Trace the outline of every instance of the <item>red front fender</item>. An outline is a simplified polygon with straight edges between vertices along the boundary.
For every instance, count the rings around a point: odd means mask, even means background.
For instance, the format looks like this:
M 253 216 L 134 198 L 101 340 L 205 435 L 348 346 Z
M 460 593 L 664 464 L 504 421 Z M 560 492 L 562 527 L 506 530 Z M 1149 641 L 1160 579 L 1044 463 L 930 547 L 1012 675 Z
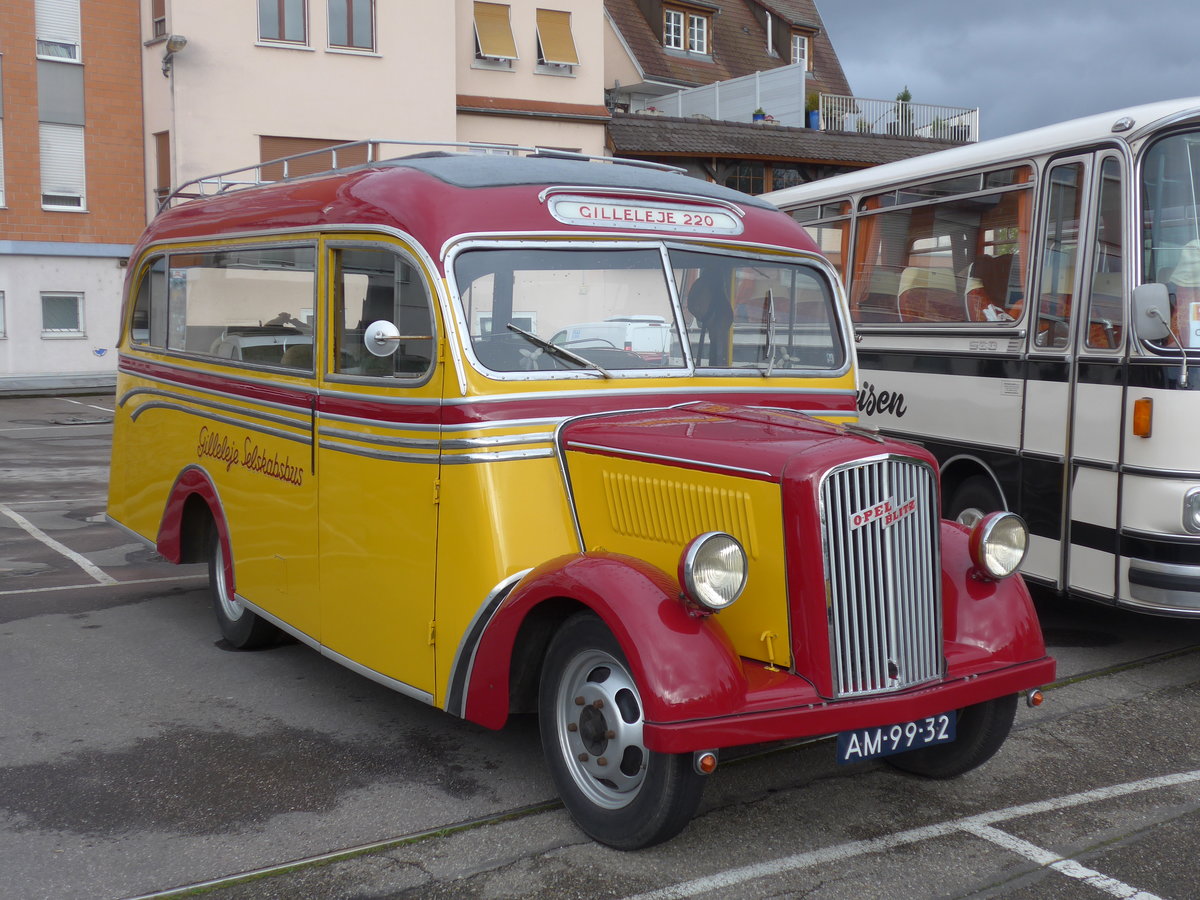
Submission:
M 610 629 L 623 650 L 641 693 L 646 722 L 666 723 L 728 714 L 744 706 L 748 686 L 741 662 L 716 618 L 691 614 L 678 599 L 679 584 L 659 570 L 637 559 L 608 552 L 558 557 L 530 572 L 499 606 L 481 636 L 468 680 L 464 717 L 491 729 L 503 727 L 509 710 L 509 675 L 522 622 L 541 604 L 562 599 L 572 600 L 594 611 Z

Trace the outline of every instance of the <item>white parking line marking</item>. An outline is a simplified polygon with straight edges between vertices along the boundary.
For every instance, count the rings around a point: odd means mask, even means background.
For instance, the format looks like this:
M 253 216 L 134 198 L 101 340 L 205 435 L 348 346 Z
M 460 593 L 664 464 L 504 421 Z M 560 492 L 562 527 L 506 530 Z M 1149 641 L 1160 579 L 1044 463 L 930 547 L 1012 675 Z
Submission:
M 882 852 L 896 847 L 962 832 L 977 834 L 992 823 L 1079 806 L 1155 789 L 1200 782 L 1200 769 L 1095 789 L 1067 796 L 1016 806 L 867 840 L 846 843 L 721 872 L 636 895 L 625 900 L 677 900 L 695 896 L 761 878 L 872 853 Z M 1077 862 L 1028 845 L 1021 850 L 1006 848 L 1029 856 L 1023 851 L 1030 848 L 1046 854 L 1048 858 L 1033 860 L 1082 880 L 1116 896 L 1149 900 L 1154 897 L 1087 869 Z M 1125 888 L 1132 893 L 1113 893 L 1113 886 Z M 1095 874 L 1096 879 L 1072 872 Z M 988 840 L 998 843 L 991 835 Z
M 1073 859 L 1066 858 L 1010 834 L 986 825 L 980 825 L 964 829 L 969 832 L 1025 857 L 1041 866 L 1053 869 L 1066 876 L 1080 880 L 1115 897 L 1125 900 L 1162 900 L 1158 896 L 1138 889 L 1084 866 Z
M 155 578 L 120 580 L 114 580 L 110 583 L 98 584 L 92 583 L 33 588 L 22 590 L 12 590 L 0 591 L 0 597 L 69 590 L 99 589 L 108 587 L 183 581 L 199 581 L 207 579 L 207 574 L 196 574 Z
M 117 579 L 113 578 L 92 563 L 85 557 L 77 553 L 54 539 L 5 504 L 0 503 L 0 513 L 4 514 L 30 535 L 61 554 L 76 564 L 100 584 L 117 584 Z
M 111 413 L 115 410 L 92 404 L 86 404 L 80 401 L 72 400 L 68 398 L 56 398 L 66 402 L 78 405 L 84 405 L 94 409 Z

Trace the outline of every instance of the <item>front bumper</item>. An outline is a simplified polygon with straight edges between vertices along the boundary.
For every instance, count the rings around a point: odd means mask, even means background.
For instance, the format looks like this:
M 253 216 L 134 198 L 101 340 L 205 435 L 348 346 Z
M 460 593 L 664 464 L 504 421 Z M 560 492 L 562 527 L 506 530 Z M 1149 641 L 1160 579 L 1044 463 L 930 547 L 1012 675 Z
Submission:
M 1052 657 L 1043 658 L 984 673 L 945 678 L 899 693 L 832 701 L 817 696 L 808 681 L 781 670 L 772 671 L 764 664 L 743 659 L 743 668 L 749 685 L 744 712 L 724 716 L 669 723 L 646 722 L 643 727 L 644 746 L 656 752 L 675 753 L 818 736 L 867 727 L 911 721 L 1042 686 L 1054 680 L 1056 665 Z

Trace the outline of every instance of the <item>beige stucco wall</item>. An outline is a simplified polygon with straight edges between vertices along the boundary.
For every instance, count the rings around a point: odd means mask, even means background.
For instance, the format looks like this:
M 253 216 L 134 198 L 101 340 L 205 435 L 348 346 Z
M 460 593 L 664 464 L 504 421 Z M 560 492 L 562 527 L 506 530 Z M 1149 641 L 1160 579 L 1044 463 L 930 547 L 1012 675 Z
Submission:
M 158 75 L 165 47 L 161 41 L 147 47 L 144 58 L 148 181 L 154 183 L 153 133 L 172 131 L 173 183 L 258 162 L 260 135 L 354 140 L 362 138 L 455 140 L 455 57 L 448 51 L 455 38 L 455 6 L 443 0 L 389 0 L 376 4 L 376 53 L 330 50 L 324 2 L 310 0 L 307 47 L 257 43 L 257 4 L 249 0 L 168 0 L 168 32 L 187 37 L 187 46 L 175 56 L 171 78 Z M 144 19 L 149 22 L 149 0 L 142 0 Z

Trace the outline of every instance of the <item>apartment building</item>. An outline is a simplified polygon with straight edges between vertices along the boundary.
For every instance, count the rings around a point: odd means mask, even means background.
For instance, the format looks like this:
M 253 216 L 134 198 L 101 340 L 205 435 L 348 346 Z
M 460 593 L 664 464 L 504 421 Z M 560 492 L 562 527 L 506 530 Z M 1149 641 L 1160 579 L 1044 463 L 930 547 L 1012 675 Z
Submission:
M 137 0 L 5 0 L 0 6 L 0 390 L 21 390 L 51 384 L 57 387 L 84 387 L 113 382 L 116 308 L 129 249 L 144 225 L 140 52 L 140 33 Z
M 599 0 L 517 0 L 507 3 L 460 0 L 142 0 L 146 175 L 153 196 L 195 178 L 340 143 L 368 139 L 544 146 L 602 154 L 606 121 L 602 46 L 603 8 Z M 328 153 L 312 158 L 313 169 L 329 166 Z M 339 164 L 357 160 L 354 153 L 342 153 Z

